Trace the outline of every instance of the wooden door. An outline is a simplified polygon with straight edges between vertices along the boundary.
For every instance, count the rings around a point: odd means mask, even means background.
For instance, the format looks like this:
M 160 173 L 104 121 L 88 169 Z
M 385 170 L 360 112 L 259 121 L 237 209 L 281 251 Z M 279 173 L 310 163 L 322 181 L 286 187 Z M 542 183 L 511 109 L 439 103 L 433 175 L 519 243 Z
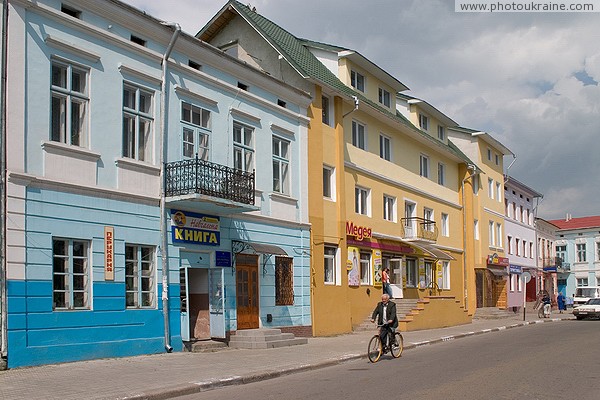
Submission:
M 237 326 L 238 330 L 243 329 L 254 329 L 259 327 L 259 308 L 258 269 L 258 256 L 254 255 L 237 254 L 236 257 L 236 289 L 237 311 Z

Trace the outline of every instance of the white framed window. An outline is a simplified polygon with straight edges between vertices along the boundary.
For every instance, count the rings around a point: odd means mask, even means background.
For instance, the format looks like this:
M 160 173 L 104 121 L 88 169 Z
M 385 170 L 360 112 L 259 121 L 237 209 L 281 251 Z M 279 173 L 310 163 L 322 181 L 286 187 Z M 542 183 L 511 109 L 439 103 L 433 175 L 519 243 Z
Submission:
M 385 160 L 390 161 L 391 159 L 391 139 L 387 136 L 383 134 L 380 134 L 379 140 L 380 146 L 380 157 Z
M 396 214 L 397 216 L 396 209 L 396 198 L 392 196 L 387 195 L 383 195 L 383 217 L 384 219 L 389 221 L 396 222 Z
M 487 158 L 490 162 L 492 159 L 492 151 L 489 147 L 487 150 Z
M 489 221 L 488 231 L 489 239 L 489 246 L 491 247 L 495 246 L 495 226 L 493 221 Z
M 425 283 L 424 281 L 425 286 L 423 287 L 429 287 L 431 284 L 432 280 L 433 262 L 431 261 L 426 260 L 424 263 L 425 271 Z
M 430 172 L 430 161 L 428 156 L 421 153 L 420 158 L 420 176 L 427 178 L 429 178 Z
M 588 285 L 588 278 L 576 278 L 576 283 L 577 287 L 587 287 Z
M 473 192 L 475 196 L 478 196 L 478 193 L 480 188 L 480 184 L 479 175 L 475 175 L 472 179 L 473 185 Z
M 153 150 L 153 93 L 150 91 L 129 83 L 125 83 L 123 90 L 123 157 L 130 158 L 141 161 L 152 162 Z
M 502 202 L 502 197 L 501 184 L 498 182 L 496 182 L 496 198 L 498 202 Z
M 510 205 L 507 199 L 505 197 L 505 215 L 508 219 L 509 218 L 511 217 L 510 213 L 511 213 L 510 209 Z
M 84 240 L 53 238 L 53 310 L 90 309 L 91 304 L 90 299 L 90 268 L 89 264 L 90 250 L 90 242 Z
M 596 255 L 595 261 L 600 261 L 600 242 L 596 241 L 595 244 L 596 249 L 595 253 Z M 558 250 L 558 245 L 557 248 Z
M 249 172 L 253 171 L 254 167 L 254 129 L 251 127 L 240 123 L 234 120 L 233 125 L 233 143 L 234 141 L 233 154 L 234 168 L 244 171 Z
M 412 258 L 406 258 L 406 287 L 417 287 L 418 279 L 418 273 L 417 260 Z
M 209 143 L 211 124 L 211 115 L 210 111 L 204 109 L 182 101 L 182 106 L 181 119 L 183 127 L 183 157 L 192 158 L 197 154 L 200 160 L 209 161 Z
M 367 144 L 366 135 L 366 126 L 354 120 L 352 122 L 352 143 L 354 146 L 364 150 L 366 150 L 366 142 Z
M 390 107 L 391 103 L 391 99 L 390 92 L 380 87 L 378 92 L 379 98 L 379 103 L 382 104 L 387 107 Z
M 324 250 L 324 283 L 331 285 L 336 284 L 338 275 L 336 258 L 337 256 L 337 246 L 329 245 L 325 245 Z
M 438 125 L 438 139 L 441 141 L 445 141 L 446 137 L 446 133 L 445 128 L 446 127 Z
M 50 137 L 51 141 L 59 142 L 75 146 L 86 147 L 88 140 L 88 117 L 89 111 L 88 80 L 89 70 L 67 63 L 52 60 L 51 67 L 51 128 Z
M 289 162 L 289 152 L 290 142 L 276 136 L 273 136 L 272 140 L 273 162 L 272 160 L 273 170 L 273 191 L 287 195 L 291 194 L 290 193 Z
M 418 115 L 419 121 L 419 126 L 422 130 L 427 131 L 428 131 L 429 123 L 429 119 L 426 115 L 419 113 L 419 117 Z
M 155 248 L 152 246 L 145 246 L 125 244 L 125 271 L 126 305 L 127 308 L 152 308 L 156 307 L 156 277 Z
M 424 229 L 428 231 L 433 231 L 435 226 L 434 219 L 434 212 L 432 209 L 428 208 L 424 208 L 423 213 L 423 217 L 425 221 L 424 225 Z
M 577 243 L 576 246 L 576 262 L 586 262 L 586 244 L 584 243 Z
M 360 262 L 359 266 L 360 270 L 360 281 L 361 285 L 371 285 L 371 278 L 372 274 L 371 269 L 371 252 L 364 252 L 360 251 Z
M 331 122 L 330 102 L 330 98 L 324 95 L 322 95 L 322 123 L 327 125 L 330 126 Z
M 446 172 L 445 164 L 441 163 L 438 163 L 438 184 L 443 186 L 445 185 L 446 179 L 445 174 L 446 176 L 445 170 Z
M 512 255 L 513 253 L 513 240 L 512 236 L 507 236 L 507 250 L 508 254 Z
M 442 261 L 442 283 L 441 281 L 440 289 L 448 290 L 452 289 L 450 284 L 451 280 L 450 272 L 451 274 L 450 266 L 450 262 L 448 261 Z
M 495 154 L 495 164 L 498 165 L 500 164 L 500 156 L 497 154 Z
M 496 240 L 496 246 L 501 248 L 502 246 L 503 248 L 503 242 L 502 237 L 503 239 L 502 228 L 502 224 L 500 223 L 496 223 L 496 236 L 495 234 Z
M 532 260 L 534 258 L 533 243 L 534 242 L 530 242 L 529 245 L 529 256 Z
M 360 91 L 364 93 L 365 91 L 365 76 L 356 71 L 352 70 L 351 71 L 351 86 Z
M 511 292 L 515 292 L 517 285 L 516 283 L 518 279 L 518 275 L 516 274 L 510 274 L 509 279 L 509 291 Z
M 451 236 L 450 235 L 449 222 L 449 215 L 445 213 L 441 213 L 441 232 L 442 236 L 447 237 Z
M 520 245 L 520 239 L 516 238 L 515 240 L 516 254 L 517 256 L 521 256 Z
M 494 199 L 494 182 L 492 179 L 488 178 L 488 195 L 490 199 Z
M 474 221 L 474 240 L 479 240 L 480 236 L 479 231 L 479 222 L 476 218 Z
M 370 201 L 369 196 L 370 198 L 370 191 L 365 188 L 356 186 L 355 189 L 355 213 L 363 215 L 370 215 L 370 204 L 369 206 Z
M 335 201 L 336 199 L 336 189 L 335 172 L 335 168 L 324 165 L 323 168 L 323 197 L 327 199 Z

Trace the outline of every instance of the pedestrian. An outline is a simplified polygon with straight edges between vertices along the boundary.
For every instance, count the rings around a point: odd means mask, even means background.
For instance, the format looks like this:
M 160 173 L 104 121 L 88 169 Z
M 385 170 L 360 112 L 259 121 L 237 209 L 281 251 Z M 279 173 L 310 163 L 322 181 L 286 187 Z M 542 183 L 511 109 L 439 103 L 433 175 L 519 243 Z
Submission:
M 542 299 L 544 313 L 544 317 L 548 318 L 550 316 L 551 310 L 551 299 L 547 291 Z
M 383 269 L 382 274 L 382 280 L 383 294 L 388 294 L 390 298 L 393 298 L 390 285 L 389 272 L 389 267 L 387 267 Z
M 562 293 L 563 292 L 559 292 L 557 298 L 557 306 L 558 304 L 559 313 L 563 313 L 564 310 L 566 310 L 566 305 L 565 298 Z

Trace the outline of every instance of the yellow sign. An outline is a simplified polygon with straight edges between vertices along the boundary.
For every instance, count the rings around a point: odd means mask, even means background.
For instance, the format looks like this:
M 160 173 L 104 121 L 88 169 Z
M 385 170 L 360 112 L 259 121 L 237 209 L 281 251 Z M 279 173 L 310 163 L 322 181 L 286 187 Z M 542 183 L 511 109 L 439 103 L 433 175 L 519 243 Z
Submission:
M 382 288 L 382 255 L 380 250 L 372 250 L 373 264 L 373 286 L 376 288 Z
M 114 281 L 114 228 L 106 226 L 104 229 L 104 241 L 105 263 L 104 269 L 105 271 L 105 281 Z
M 347 263 L 348 275 L 348 285 L 355 287 L 360 285 L 360 276 L 359 263 L 360 251 L 358 248 L 348 246 L 348 259 Z

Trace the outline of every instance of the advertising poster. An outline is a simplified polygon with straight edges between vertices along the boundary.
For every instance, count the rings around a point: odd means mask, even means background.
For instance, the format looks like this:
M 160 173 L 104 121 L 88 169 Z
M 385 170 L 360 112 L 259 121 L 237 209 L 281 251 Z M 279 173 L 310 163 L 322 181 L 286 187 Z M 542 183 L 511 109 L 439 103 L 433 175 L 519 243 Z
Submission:
M 380 250 L 373 250 L 372 254 L 373 262 L 373 286 L 376 288 L 382 288 L 382 255 Z
M 360 253 L 358 248 L 348 246 L 348 258 L 347 262 L 348 278 L 348 285 L 352 287 L 356 287 L 360 285 L 360 280 L 359 275 L 360 277 L 359 264 L 359 257 Z
M 425 268 L 424 259 L 419 259 L 418 271 L 419 275 L 419 285 L 418 285 L 420 289 L 425 289 L 427 285 L 426 280 L 426 273 Z

